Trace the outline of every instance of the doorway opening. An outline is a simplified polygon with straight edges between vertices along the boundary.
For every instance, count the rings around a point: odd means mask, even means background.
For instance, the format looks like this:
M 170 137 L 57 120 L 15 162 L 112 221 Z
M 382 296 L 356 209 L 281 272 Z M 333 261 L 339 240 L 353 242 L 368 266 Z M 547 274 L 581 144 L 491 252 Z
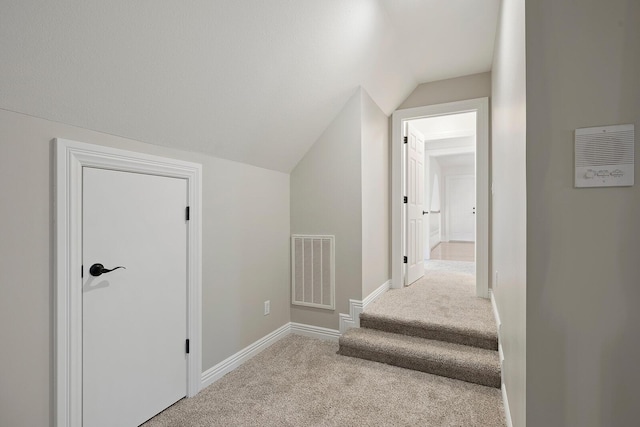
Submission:
M 476 136 L 476 111 L 410 120 L 406 122 L 412 133 L 418 132 L 424 144 L 424 176 L 425 206 L 423 211 L 424 229 L 424 270 L 452 268 L 471 272 L 475 271 L 475 226 L 476 204 L 475 198 L 476 176 L 475 166 Z
M 488 98 L 476 99 L 396 111 L 393 115 L 392 134 L 392 287 L 399 288 L 409 285 L 424 275 L 425 269 L 442 267 L 439 261 L 460 262 L 462 268 L 476 276 L 476 295 L 488 299 L 489 245 L 488 225 L 489 215 L 489 158 L 488 135 Z

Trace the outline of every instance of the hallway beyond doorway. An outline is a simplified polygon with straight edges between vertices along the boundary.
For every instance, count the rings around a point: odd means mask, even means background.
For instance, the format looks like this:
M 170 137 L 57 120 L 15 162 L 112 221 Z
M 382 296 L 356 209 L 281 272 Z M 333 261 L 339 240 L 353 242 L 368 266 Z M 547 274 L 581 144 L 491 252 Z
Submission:
M 475 262 L 475 242 L 441 242 L 431 250 L 430 259 L 435 260 L 462 261 L 466 261 Z

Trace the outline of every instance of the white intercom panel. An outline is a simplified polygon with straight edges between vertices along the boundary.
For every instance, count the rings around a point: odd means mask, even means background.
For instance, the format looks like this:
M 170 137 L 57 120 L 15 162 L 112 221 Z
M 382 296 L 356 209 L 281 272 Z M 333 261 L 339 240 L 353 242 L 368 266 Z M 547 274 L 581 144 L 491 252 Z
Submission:
M 635 147 L 634 124 L 600 127 L 584 128 L 575 130 L 575 187 L 601 187 L 630 186 L 634 185 L 634 155 Z

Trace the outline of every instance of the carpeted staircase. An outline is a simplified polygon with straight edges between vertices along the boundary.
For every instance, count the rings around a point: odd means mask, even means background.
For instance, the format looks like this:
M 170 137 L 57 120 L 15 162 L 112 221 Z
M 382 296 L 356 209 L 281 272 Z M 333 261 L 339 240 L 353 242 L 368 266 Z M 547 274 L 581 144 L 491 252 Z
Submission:
M 360 319 L 361 328 L 351 328 L 340 337 L 338 354 L 370 360 L 496 388 L 501 388 L 501 379 L 497 332 L 496 327 L 486 320 L 486 310 L 492 316 L 489 301 L 466 294 L 474 289 L 467 284 L 468 279 L 462 275 L 462 283 L 456 288 L 447 283 L 441 272 L 433 276 L 427 276 L 422 282 L 402 290 L 388 292 L 378 306 L 361 314 Z M 470 309 L 459 314 L 449 313 L 445 316 L 418 315 L 405 317 L 391 314 L 389 307 L 397 308 L 402 305 L 401 298 L 409 299 L 407 310 L 422 314 L 422 310 L 436 312 L 443 310 L 444 302 L 437 302 L 443 294 L 449 299 L 449 307 L 459 303 L 458 309 L 463 310 L 466 303 Z M 424 298 L 434 306 L 416 308 L 416 297 Z M 463 319 L 470 312 L 474 312 L 473 319 Z M 456 291 L 461 291 L 456 299 Z M 447 321 L 447 316 L 451 317 L 451 321 Z

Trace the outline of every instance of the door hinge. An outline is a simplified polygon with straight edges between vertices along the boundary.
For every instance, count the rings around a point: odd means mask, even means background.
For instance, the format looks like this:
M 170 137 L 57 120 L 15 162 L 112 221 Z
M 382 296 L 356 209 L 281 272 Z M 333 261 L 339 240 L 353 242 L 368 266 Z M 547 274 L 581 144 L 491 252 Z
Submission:
M 185 216 L 187 221 L 190 220 L 190 208 L 191 207 L 187 206 L 185 212 Z
M 186 339 L 185 349 L 187 354 L 191 353 L 190 352 L 190 343 L 189 339 Z
M 83 278 L 83 270 L 84 272 L 83 268 L 83 264 L 81 267 L 81 278 Z
M 404 136 L 403 141 L 405 144 L 408 143 L 408 137 L 406 136 Z
M 408 203 L 408 198 L 409 197 L 405 196 L 403 198 L 404 203 Z
M 406 263 L 404 264 L 408 263 L 408 259 L 407 256 L 404 256 L 403 259 L 403 263 Z

